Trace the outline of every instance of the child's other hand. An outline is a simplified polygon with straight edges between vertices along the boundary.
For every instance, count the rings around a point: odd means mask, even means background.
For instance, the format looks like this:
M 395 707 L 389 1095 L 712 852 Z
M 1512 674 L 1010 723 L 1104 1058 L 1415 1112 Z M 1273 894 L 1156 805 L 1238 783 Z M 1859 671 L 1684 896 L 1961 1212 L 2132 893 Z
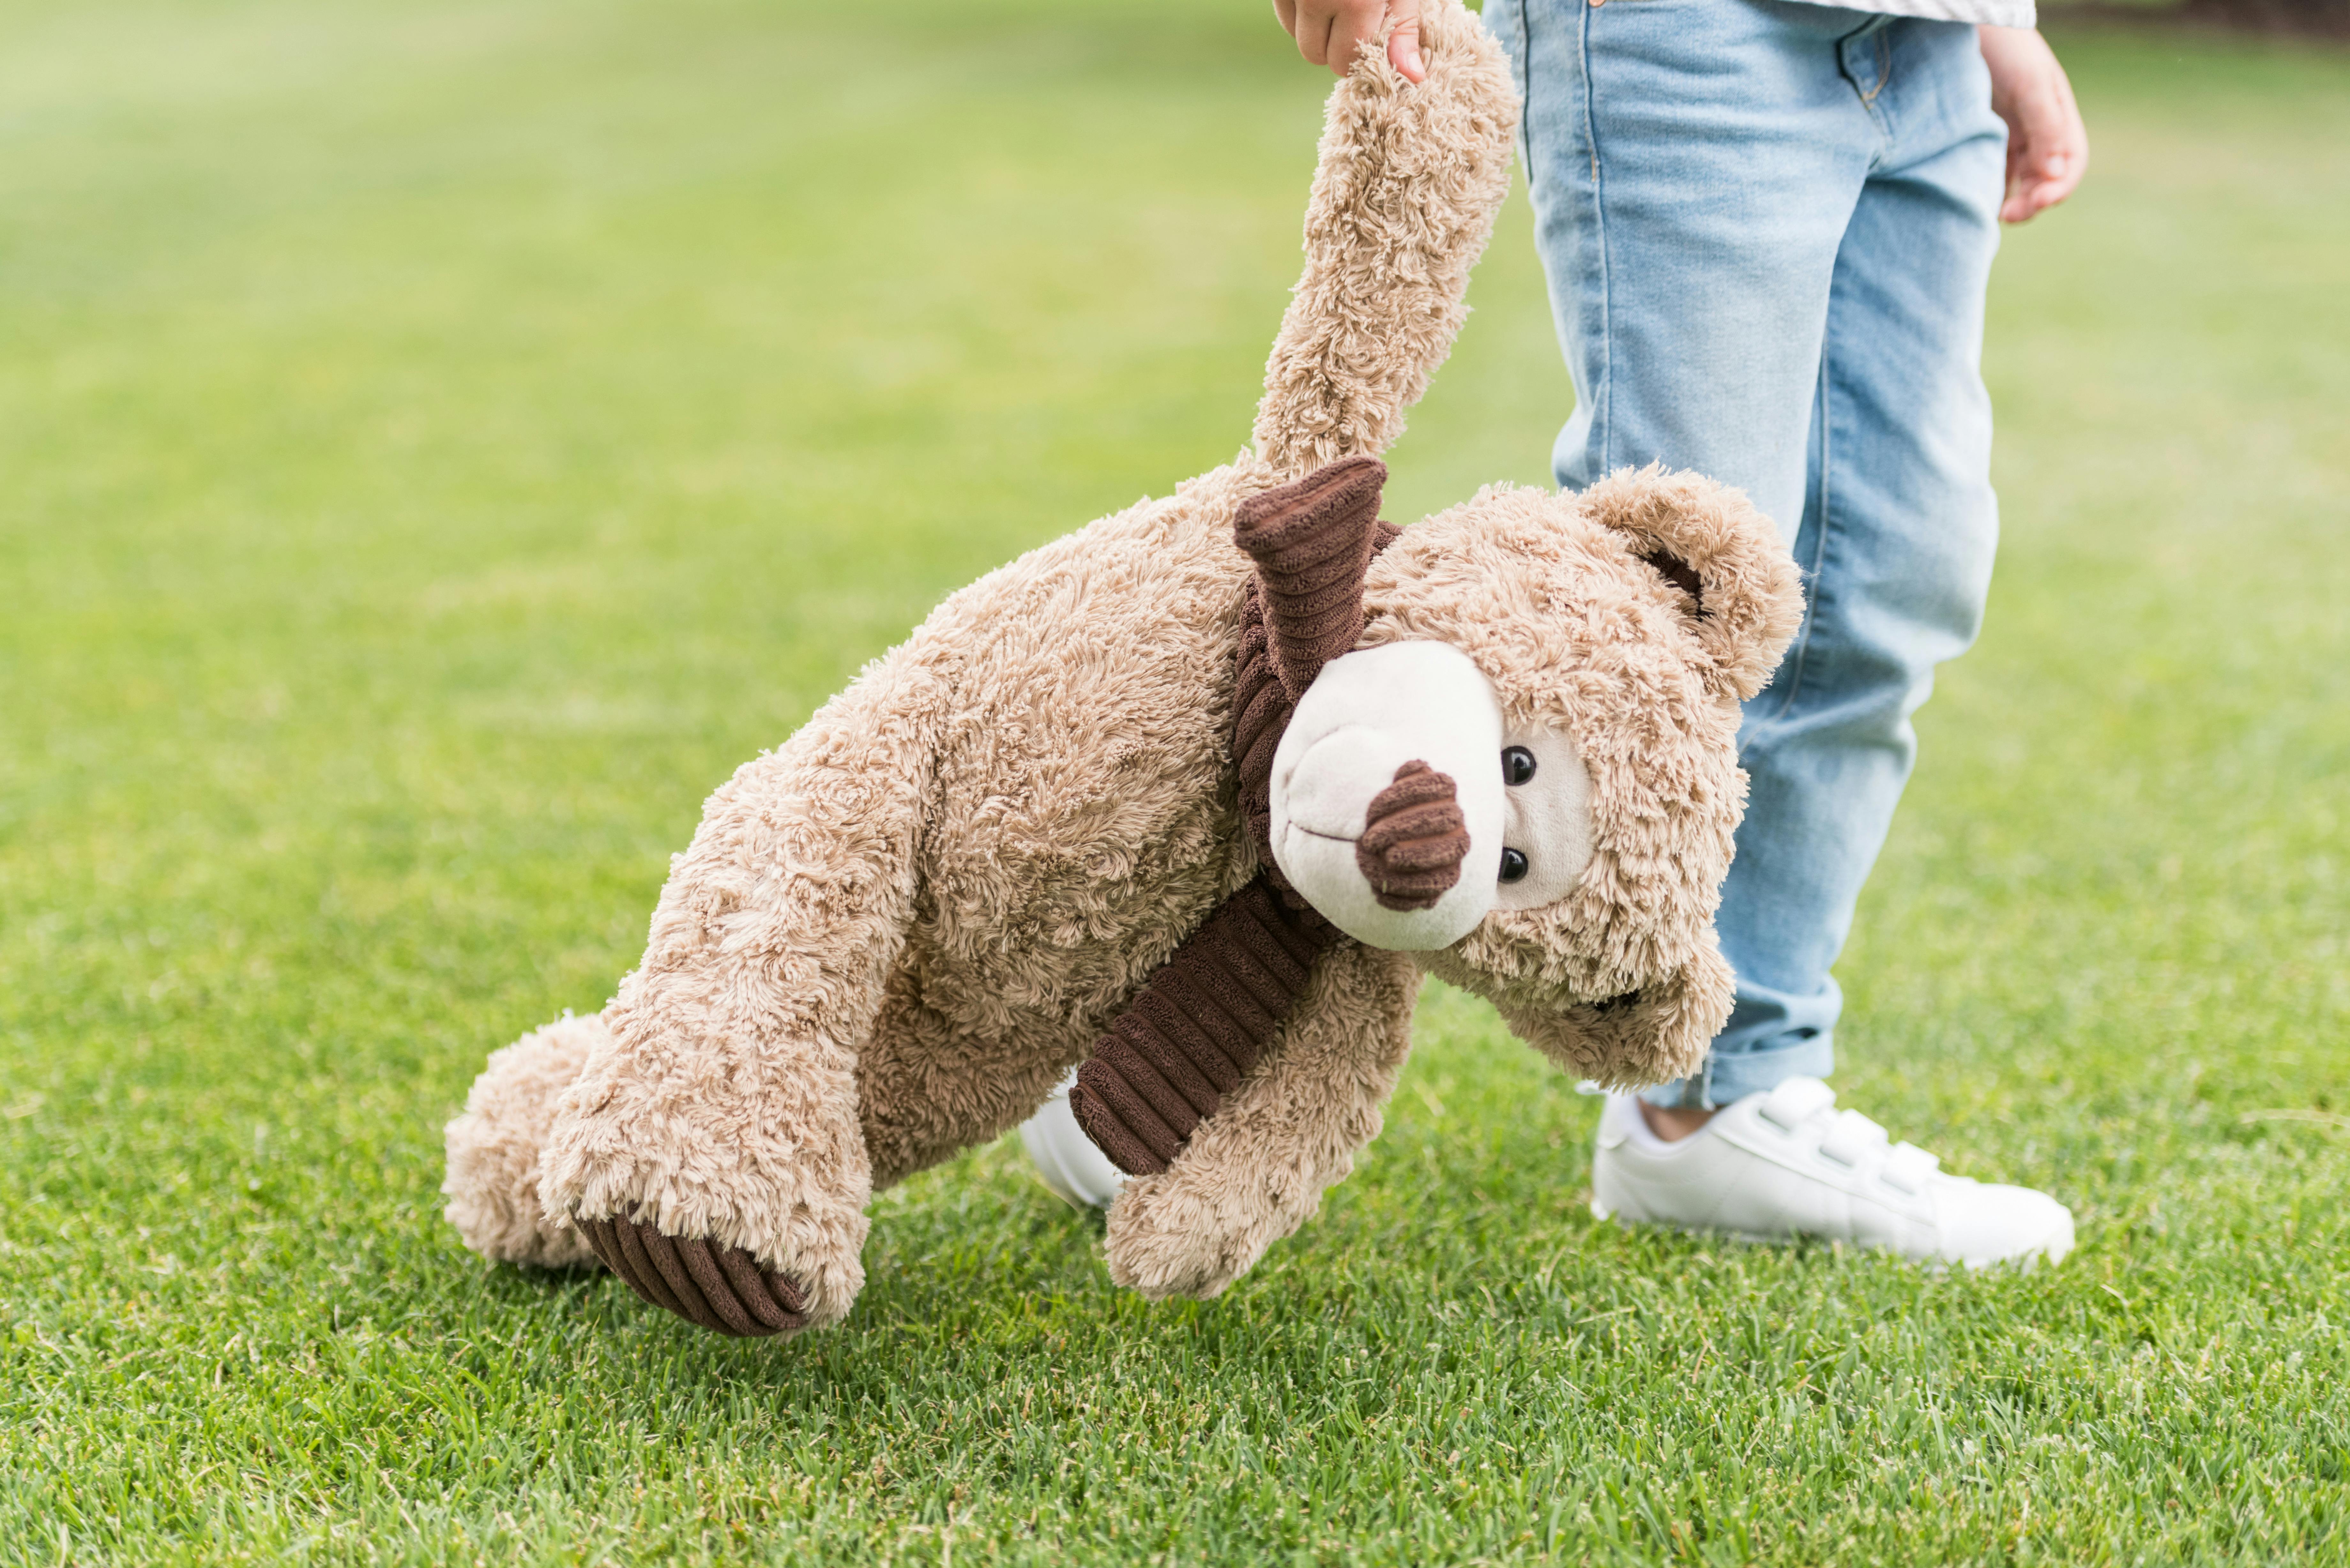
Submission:
M 1986 26 L 1978 28 L 1980 48 L 1991 73 L 1992 109 L 2009 126 L 2006 194 L 2000 216 L 2009 223 L 2020 223 L 2069 197 L 2085 173 L 2088 151 L 2085 128 L 2066 76 L 2049 46 L 2034 28 Z
M 1305 59 L 1329 67 L 1336 76 L 1346 77 L 1357 57 L 1359 44 L 1385 37 L 1388 60 L 1400 74 L 1416 84 L 1424 78 L 1419 36 L 1419 0 L 1274 0 L 1280 22 L 1295 40 Z

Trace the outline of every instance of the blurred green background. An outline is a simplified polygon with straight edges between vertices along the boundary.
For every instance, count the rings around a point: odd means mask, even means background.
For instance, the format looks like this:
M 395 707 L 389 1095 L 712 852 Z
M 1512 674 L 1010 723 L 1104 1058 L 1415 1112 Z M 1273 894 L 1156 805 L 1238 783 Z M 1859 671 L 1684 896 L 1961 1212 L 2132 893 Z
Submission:
M 1590 1102 L 1459 994 L 1432 991 L 1387 1134 L 1315 1221 L 1217 1303 L 1149 1306 L 1107 1287 L 1092 1221 L 1059 1208 L 1001 1144 L 880 1199 L 865 1296 L 844 1329 L 784 1346 L 723 1343 L 638 1306 L 617 1284 L 484 1266 L 438 1220 L 439 1132 L 489 1048 L 609 994 L 705 794 L 963 582 L 1022 549 L 1228 458 L 1241 444 L 1289 281 L 1324 88 L 1254 0 L 827 7 L 704 1 L 9 4 L 0 31 L 0 1563 L 2280 1561 L 2350 1555 L 2345 1184 L 2350 1174 L 2350 53 L 2166 30 L 2057 29 L 2095 146 L 2076 201 L 2010 237 L 1994 281 L 1989 351 L 2007 537 L 1987 631 L 1921 716 L 1923 763 L 1848 950 L 1840 1088 L 1960 1171 L 2032 1181 L 2076 1207 L 2082 1249 L 2058 1271 L 1950 1278 L 1821 1247 L 1772 1252 L 1595 1225 L 1586 1210 Z M 1414 517 L 1497 477 L 1538 482 L 1569 402 L 1518 197 L 1474 285 L 1478 315 L 1395 454 L 1389 515 Z

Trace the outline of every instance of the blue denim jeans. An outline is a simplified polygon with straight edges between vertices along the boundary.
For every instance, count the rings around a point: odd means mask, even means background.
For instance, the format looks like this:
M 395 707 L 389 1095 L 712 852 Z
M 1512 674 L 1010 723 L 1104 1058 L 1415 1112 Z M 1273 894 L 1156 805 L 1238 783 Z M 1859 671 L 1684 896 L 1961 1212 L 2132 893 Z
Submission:
M 1739 980 L 1736 1007 L 1700 1076 L 1648 1092 L 1657 1105 L 1721 1106 L 1797 1075 L 1827 1075 L 1842 996 L 1830 971 L 1914 760 L 1913 712 L 1929 694 L 1935 664 L 1963 651 L 1977 632 L 1994 553 L 1997 506 L 1987 477 L 1991 419 L 1979 369 L 1984 292 L 1996 239 L 2005 141 L 1971 26 L 1770 0 L 1488 0 L 1483 16 L 1512 54 L 1526 104 L 1522 144 L 1556 323 L 1578 400 L 1553 452 L 1557 481 L 1579 488 L 1621 466 L 1659 461 L 1741 485 L 1787 536 L 1806 578 L 1807 617 L 1771 686 L 1746 706 L 1740 743 L 1752 790 L 1717 926 Z

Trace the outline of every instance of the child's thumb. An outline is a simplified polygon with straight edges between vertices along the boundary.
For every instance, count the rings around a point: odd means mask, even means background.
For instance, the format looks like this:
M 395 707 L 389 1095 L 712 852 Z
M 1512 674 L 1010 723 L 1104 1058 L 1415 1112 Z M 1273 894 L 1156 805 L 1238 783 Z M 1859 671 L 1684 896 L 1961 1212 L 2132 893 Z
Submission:
M 1388 52 L 1390 64 L 1409 81 L 1419 83 L 1425 78 L 1425 68 L 1420 50 L 1419 8 L 1418 0 L 1390 0 L 1388 15 Z

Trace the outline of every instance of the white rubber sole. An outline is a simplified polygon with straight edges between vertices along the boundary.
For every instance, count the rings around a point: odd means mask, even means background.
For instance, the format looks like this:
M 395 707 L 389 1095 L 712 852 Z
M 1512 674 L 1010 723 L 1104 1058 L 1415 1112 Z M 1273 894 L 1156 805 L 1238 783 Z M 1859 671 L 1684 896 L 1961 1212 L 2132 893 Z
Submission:
M 2070 1218 L 2043 1239 L 2010 1256 L 1980 1262 L 1935 1259 L 1911 1259 L 1922 1267 L 1939 1272 L 1954 1266 L 1975 1269 L 2012 1266 L 2028 1271 L 2043 1264 L 2054 1267 L 2073 1251 L 2075 1243 L 2074 1229 Z M 1686 1235 L 1722 1239 L 1760 1246 L 1784 1246 L 1802 1240 L 1829 1240 L 1831 1244 L 1843 1245 L 1825 1238 L 1763 1234 L 1728 1230 L 1681 1225 L 1669 1221 L 1620 1217 L 1595 1198 L 1588 1206 L 1596 1220 L 1613 1221 L 1626 1231 L 1649 1225 Z M 1872 1251 L 1891 1251 L 1873 1247 Z

